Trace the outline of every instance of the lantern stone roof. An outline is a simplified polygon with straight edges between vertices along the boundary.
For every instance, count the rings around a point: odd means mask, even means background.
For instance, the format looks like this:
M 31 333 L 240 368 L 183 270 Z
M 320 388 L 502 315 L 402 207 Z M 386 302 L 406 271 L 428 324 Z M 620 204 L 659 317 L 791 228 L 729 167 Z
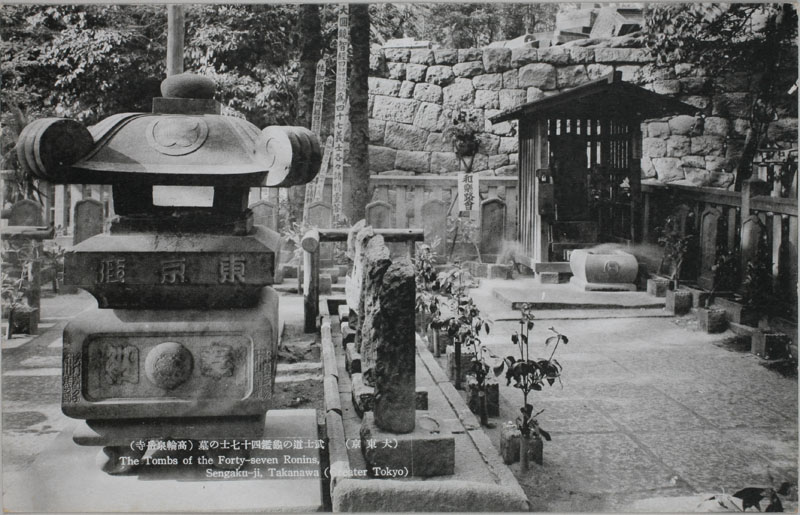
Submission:
M 660 117 L 675 114 L 695 114 L 698 109 L 673 98 L 653 92 L 636 85 L 623 81 L 619 71 L 597 80 L 576 87 L 558 94 L 515 107 L 490 118 L 491 123 L 497 123 L 509 120 L 525 118 L 592 119 L 608 119 L 624 121 L 634 121 Z
M 190 74 L 170 76 L 162 84 L 162 97 L 153 98 L 153 113 L 125 113 L 113 115 L 88 128 L 73 120 L 54 118 L 38 120 L 26 127 L 20 136 L 17 151 L 21 165 L 38 177 L 55 183 L 112 184 L 131 181 L 154 184 L 197 185 L 285 186 L 306 183 L 316 175 L 321 162 L 321 149 L 316 135 L 302 127 L 268 127 L 262 130 L 246 120 L 221 114 L 221 105 L 213 99 L 215 85 L 210 79 Z

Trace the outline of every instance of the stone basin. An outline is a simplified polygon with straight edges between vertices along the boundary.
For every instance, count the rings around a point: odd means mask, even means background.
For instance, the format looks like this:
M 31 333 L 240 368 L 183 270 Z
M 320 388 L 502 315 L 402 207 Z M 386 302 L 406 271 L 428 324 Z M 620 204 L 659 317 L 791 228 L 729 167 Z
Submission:
M 571 252 L 570 268 L 573 275 L 570 282 L 587 291 L 636 291 L 635 281 L 638 273 L 638 263 L 636 257 L 629 253 L 618 249 L 598 251 L 587 249 L 578 249 Z

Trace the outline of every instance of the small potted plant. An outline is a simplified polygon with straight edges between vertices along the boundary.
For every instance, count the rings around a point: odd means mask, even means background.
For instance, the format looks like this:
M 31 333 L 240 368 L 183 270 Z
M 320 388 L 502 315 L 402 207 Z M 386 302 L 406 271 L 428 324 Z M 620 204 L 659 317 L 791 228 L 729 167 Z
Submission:
M 434 265 L 434 260 L 435 254 L 429 245 L 423 244 L 417 246 L 415 254 L 415 273 L 416 295 L 416 317 L 415 319 L 416 331 L 422 334 L 427 330 L 432 318 L 432 314 L 438 311 L 438 300 L 433 292 L 434 286 L 436 282 L 437 274 Z
M 727 319 L 725 309 L 713 306 L 714 301 L 718 292 L 727 290 L 733 287 L 736 280 L 737 272 L 738 253 L 731 251 L 725 252 L 718 248 L 717 256 L 715 262 L 712 268 L 712 290 L 708 293 L 703 306 L 698 308 L 698 328 L 709 333 L 718 333 L 724 331 L 727 327 Z
M 545 346 L 552 346 L 552 351 L 547 359 L 531 359 L 529 351 L 529 335 L 534 326 L 532 310 L 527 306 L 523 306 L 519 330 L 512 335 L 511 340 L 518 348 L 520 357 L 509 356 L 505 359 L 507 383 L 523 391 L 523 406 L 520 410 L 521 415 L 515 421 L 520 434 L 520 449 L 521 471 L 528 471 L 530 458 L 541 464 L 543 459 L 543 440 L 551 441 L 550 433 L 541 428 L 536 418 L 543 410 L 535 412 L 533 406 L 528 403 L 528 396 L 533 391 L 541 391 L 545 385 L 552 386 L 556 380 L 560 381 L 562 367 L 553 357 L 559 345 L 568 343 L 568 338 L 551 327 L 550 331 L 556 334 L 545 339 Z
M 24 276 L 17 278 L 13 278 L 9 274 L 4 272 L 2 275 L 2 291 L 1 295 L 3 311 L 7 314 L 8 326 L 6 336 L 8 340 L 15 334 L 31 334 L 35 333 L 33 319 L 37 310 L 29 305 L 26 296 L 29 286 L 29 282 Z
M 449 141 L 453 146 L 456 156 L 465 164 L 467 173 L 471 172 L 472 165 L 474 158 L 480 147 L 480 142 L 477 135 L 482 129 L 479 125 L 480 120 L 476 112 L 459 109 L 451 114 L 449 126 L 444 130 L 443 135 L 446 141 Z
M 669 270 L 670 287 L 665 292 L 665 309 L 677 315 L 688 313 L 692 305 L 692 293 L 687 290 L 679 290 L 680 278 L 683 265 L 690 244 L 693 239 L 693 235 L 684 235 L 680 229 L 674 216 L 668 216 L 658 242 L 664 249 L 661 269 L 666 264 Z

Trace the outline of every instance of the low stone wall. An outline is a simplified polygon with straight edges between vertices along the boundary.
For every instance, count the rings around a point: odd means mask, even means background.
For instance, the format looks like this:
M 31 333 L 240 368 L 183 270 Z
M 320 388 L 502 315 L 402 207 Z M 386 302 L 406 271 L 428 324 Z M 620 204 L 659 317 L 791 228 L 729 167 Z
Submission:
M 747 119 L 753 82 L 745 73 L 713 78 L 692 64 L 680 64 L 666 68 L 656 68 L 647 50 L 641 48 L 613 47 L 608 45 L 632 45 L 636 40 L 617 38 L 594 46 L 565 45 L 541 49 L 526 48 L 446 49 L 385 49 L 371 54 L 369 142 L 371 173 L 406 174 L 453 174 L 463 168 L 443 134 L 454 112 L 463 107 L 476 115 L 485 130 L 479 136 L 481 144 L 472 169 L 486 174 L 515 175 L 518 151 L 515 121 L 492 125 L 488 119 L 504 110 L 552 95 L 616 71 L 621 72 L 623 79 L 697 107 L 702 117 L 680 116 L 643 122 L 642 176 L 665 182 L 684 181 L 689 184 L 725 187 L 732 183 L 748 127 Z M 779 141 L 797 143 L 797 118 L 785 118 L 771 124 L 770 136 Z

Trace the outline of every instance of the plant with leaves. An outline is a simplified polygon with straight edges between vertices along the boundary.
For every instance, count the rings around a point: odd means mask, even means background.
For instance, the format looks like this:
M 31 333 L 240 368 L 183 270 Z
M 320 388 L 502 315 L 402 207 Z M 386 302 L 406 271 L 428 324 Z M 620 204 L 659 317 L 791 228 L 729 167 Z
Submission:
M 568 344 L 568 338 L 550 326 L 549 330 L 556 334 L 545 339 L 545 346 L 553 348 L 548 359 L 531 359 L 529 347 L 530 339 L 530 331 L 535 327 L 533 311 L 531 305 L 522 305 L 519 329 L 511 337 L 511 341 L 519 349 L 519 359 L 509 355 L 505 359 L 507 384 L 521 390 L 523 394 L 523 406 L 520 410 L 521 415 L 515 420 L 522 436 L 521 440 L 521 464 L 523 472 L 528 469 L 527 443 L 528 438 L 551 440 L 550 434 L 540 427 L 536 418 L 543 410 L 534 413 L 534 407 L 527 402 L 529 394 L 534 391 L 541 391 L 545 385 L 551 386 L 560 379 L 562 368 L 559 362 L 554 359 L 555 352 L 561 343 Z
M 710 307 L 717 293 L 721 291 L 731 291 L 735 289 L 738 281 L 739 261 L 739 253 L 735 250 L 726 250 L 720 246 L 717 247 L 715 262 L 711 267 L 712 275 L 712 288 L 706 300 L 705 305 L 706 308 Z
M 737 170 L 735 188 L 739 192 L 743 181 L 752 174 L 751 164 L 758 148 L 763 146 L 769 124 L 782 117 L 797 118 L 797 101 L 789 91 L 797 75 L 797 16 L 794 4 L 695 3 L 663 4 L 647 10 L 645 17 L 645 30 L 648 48 L 655 54 L 659 65 L 671 66 L 679 62 L 695 63 L 704 68 L 708 76 L 720 77 L 720 82 L 725 82 L 735 69 L 747 75 L 753 90 L 748 108 L 749 125 Z
M 36 309 L 30 305 L 29 297 L 34 283 L 35 265 L 42 260 L 39 243 L 34 241 L 20 242 L 3 241 L 2 259 L 3 263 L 2 284 L 2 292 L 1 296 L 3 311 L 8 315 L 8 328 L 7 337 L 10 338 L 19 324 L 15 322 L 15 315 L 22 313 L 30 313 Z
M 465 296 L 459 304 L 456 315 L 449 320 L 448 332 L 454 337 L 454 343 L 466 349 L 470 355 L 470 361 L 467 373 L 473 375 L 475 379 L 474 387 L 477 391 L 478 401 L 473 410 L 479 414 L 482 426 L 493 427 L 488 423 L 487 389 L 490 378 L 500 376 L 504 367 L 503 360 L 492 354 L 490 350 L 483 344 L 480 338 L 481 334 L 489 335 L 492 321 L 482 316 L 473 299 Z M 460 356 L 456 356 L 456 361 L 460 367 Z M 460 369 L 455 372 L 460 376 Z
M 694 237 L 692 234 L 684 234 L 681 230 L 676 217 L 670 214 L 666 219 L 659 238 L 658 243 L 663 247 L 664 251 L 661 266 L 662 269 L 666 263 L 669 267 L 670 273 L 670 279 L 673 283 L 673 289 L 678 289 L 681 272 L 685 258 Z
M 760 236 L 757 242 L 755 255 L 745 265 L 742 295 L 742 301 L 744 305 L 763 314 L 774 313 L 780 309 L 780 304 L 773 294 L 772 287 L 773 278 L 772 273 L 772 256 L 767 227 L 760 219 L 756 218 L 756 222 L 760 229 Z
M 446 220 L 446 228 L 447 234 L 450 240 L 450 245 L 448 251 L 447 260 L 450 261 L 455 251 L 456 244 L 461 243 L 472 246 L 475 253 L 477 262 L 481 263 L 481 254 L 478 246 L 479 234 L 478 236 L 479 227 L 477 221 L 471 217 L 463 216 L 448 216 Z
M 444 139 L 453 145 L 454 150 L 458 158 L 463 160 L 468 157 L 473 157 L 478 151 L 480 146 L 480 142 L 477 136 L 482 130 L 481 121 L 476 111 L 461 108 L 452 112 L 449 117 L 449 123 L 443 132 Z M 471 172 L 471 160 L 467 168 L 467 172 Z

